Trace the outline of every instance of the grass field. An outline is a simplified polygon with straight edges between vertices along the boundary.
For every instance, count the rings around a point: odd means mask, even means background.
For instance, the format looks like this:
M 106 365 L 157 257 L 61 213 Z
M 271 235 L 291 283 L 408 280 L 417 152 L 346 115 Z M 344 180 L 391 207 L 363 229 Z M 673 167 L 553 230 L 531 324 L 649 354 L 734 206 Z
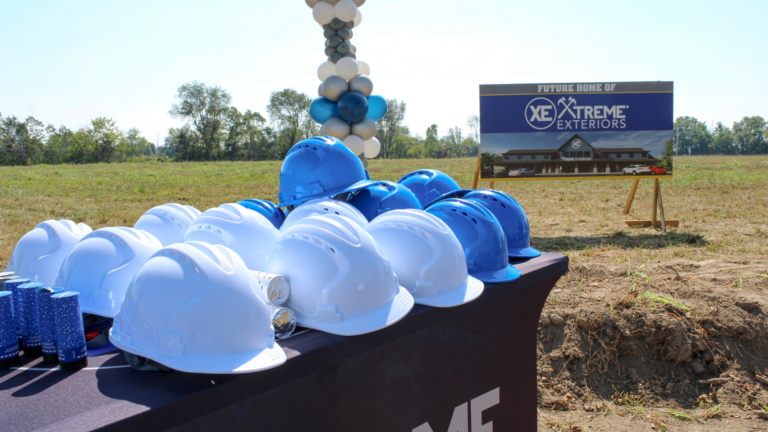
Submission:
M 662 234 L 650 229 L 628 229 L 621 213 L 631 181 L 496 182 L 496 187 L 511 194 L 524 206 L 530 220 L 534 246 L 543 250 L 564 252 L 576 260 L 584 256 L 599 260 L 614 260 L 618 255 L 645 261 L 678 258 L 694 259 L 763 256 L 768 249 L 768 157 L 681 157 L 676 160 L 676 178 L 661 182 L 667 218 L 680 218 L 682 228 L 669 234 Z M 203 211 L 219 204 L 249 198 L 277 200 L 280 162 L 221 162 L 217 163 L 168 163 L 0 167 L 0 266 L 4 267 L 17 240 L 38 223 L 48 219 L 68 219 L 89 224 L 94 229 L 109 226 L 132 226 L 145 210 L 162 203 L 177 202 L 192 205 Z M 476 159 L 442 159 L 438 160 L 373 160 L 369 167 L 372 178 L 396 181 L 406 172 L 427 167 L 441 170 L 451 175 L 464 187 L 470 187 Z M 650 219 L 651 180 L 642 180 L 629 219 Z

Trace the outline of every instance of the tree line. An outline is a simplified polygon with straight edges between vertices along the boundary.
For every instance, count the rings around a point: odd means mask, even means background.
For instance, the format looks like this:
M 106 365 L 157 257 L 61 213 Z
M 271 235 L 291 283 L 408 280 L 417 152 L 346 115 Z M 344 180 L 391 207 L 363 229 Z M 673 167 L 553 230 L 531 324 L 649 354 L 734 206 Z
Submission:
M 157 159 L 163 161 L 282 160 L 292 146 L 302 140 L 319 134 L 319 125 L 309 117 L 310 96 L 291 89 L 273 92 L 266 108 L 266 117 L 256 111 L 241 112 L 233 106 L 231 94 L 220 87 L 194 82 L 180 86 L 177 92 L 177 101 L 169 111 L 170 117 L 184 121 L 183 127 L 170 128 L 163 144 L 158 147 L 143 136 L 137 128 L 121 130 L 111 118 L 99 117 L 77 130 L 49 125 L 31 116 L 22 121 L 14 116 L 4 117 L 0 112 L 0 165 L 123 162 Z M 423 133 L 414 133 L 404 124 L 407 108 L 406 101 L 388 100 L 388 112 L 377 124 L 376 136 L 382 146 L 379 158 L 392 159 L 445 158 L 478 156 L 480 136 L 479 116 L 470 116 L 465 127 L 454 126 L 441 136 L 437 125 L 433 124 Z M 729 128 L 720 123 L 711 132 L 704 123 L 692 117 L 681 117 L 676 120 L 673 139 L 677 153 L 694 155 L 713 154 L 768 154 L 768 124 L 761 116 L 746 117 Z
M 722 122 L 718 122 L 716 126 L 710 130 L 705 123 L 695 118 L 686 116 L 678 118 L 675 122 L 673 133 L 673 141 L 676 145 L 676 155 L 749 155 L 768 154 L 768 122 L 761 116 L 745 117 L 741 120 L 733 123 L 732 127 L 725 126 Z
M 138 129 L 121 130 L 111 118 L 99 117 L 77 130 L 49 125 L 31 116 L 22 121 L 14 116 L 0 116 L 0 165 L 120 162 L 132 162 L 153 159 L 165 161 L 282 160 L 292 146 L 303 139 L 318 135 L 320 126 L 309 117 L 309 106 L 313 98 L 291 89 L 273 92 L 266 108 L 266 117 L 256 111 L 241 112 L 232 105 L 232 97 L 225 89 L 196 82 L 181 85 L 176 93 L 177 101 L 169 111 L 170 117 L 184 121 L 184 126 L 170 129 L 162 145 L 158 146 L 142 136 Z M 377 137 L 383 146 L 379 158 L 440 158 L 476 156 L 479 149 L 479 120 L 477 116 L 469 117 L 467 131 L 457 126 L 449 129 L 446 135 L 439 136 L 437 124 L 430 126 L 424 135 L 414 134 L 403 124 L 407 108 L 405 101 L 388 100 L 388 113 L 377 124 Z

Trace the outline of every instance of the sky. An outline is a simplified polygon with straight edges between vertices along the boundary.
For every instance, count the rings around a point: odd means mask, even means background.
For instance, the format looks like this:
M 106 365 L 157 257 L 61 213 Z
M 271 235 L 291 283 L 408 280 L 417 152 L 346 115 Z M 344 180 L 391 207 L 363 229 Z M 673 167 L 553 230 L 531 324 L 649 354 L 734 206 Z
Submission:
M 708 123 L 721 121 L 728 126 L 747 115 L 768 116 L 768 58 L 765 54 L 768 1 L 646 1 L 642 2 L 482 0 L 368 0 L 361 8 L 362 24 L 353 31 L 359 59 L 370 64 L 375 94 L 407 102 L 406 125 L 422 136 L 431 124 L 438 124 L 440 136 L 456 125 L 466 129 L 468 116 L 479 113 L 479 84 L 576 82 L 675 81 L 675 116 L 692 116 Z M 239 111 L 252 110 L 265 114 L 271 92 L 291 88 L 317 97 L 317 68 L 325 59 L 322 31 L 303 0 L 135 1 L 127 2 L 82 1 L 0 1 L 0 30 L 0 112 L 4 116 L 35 117 L 45 123 L 77 129 L 100 115 L 114 119 L 122 130 L 137 127 L 150 141 L 162 143 L 169 129 L 183 123 L 168 116 L 179 86 L 194 81 L 227 89 Z

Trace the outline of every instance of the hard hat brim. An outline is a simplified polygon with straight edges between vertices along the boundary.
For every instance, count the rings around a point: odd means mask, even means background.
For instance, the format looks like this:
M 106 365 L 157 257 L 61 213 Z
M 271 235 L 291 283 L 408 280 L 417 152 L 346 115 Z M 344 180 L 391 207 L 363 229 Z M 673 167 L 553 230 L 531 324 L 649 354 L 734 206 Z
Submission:
M 278 203 L 278 207 L 284 208 L 292 205 L 296 205 L 313 199 L 330 198 L 346 193 L 349 193 L 354 190 L 358 190 L 377 182 L 372 180 L 361 180 L 354 184 L 346 187 L 333 188 L 318 194 L 310 195 L 289 201 L 282 202 Z M 368 173 L 366 169 L 366 176 Z
M 270 348 L 266 348 L 262 350 L 242 353 L 197 355 L 184 354 L 176 356 L 172 355 L 150 355 L 115 336 L 121 334 L 117 325 L 109 331 L 109 340 L 118 348 L 133 354 L 153 360 L 177 371 L 191 373 L 222 374 L 237 374 L 255 372 L 270 369 L 281 365 L 287 361 L 287 356 L 281 347 L 276 343 Z
M 497 271 L 471 273 L 471 275 L 485 283 L 500 283 L 512 281 L 517 279 L 521 276 L 521 272 L 511 264 Z
M 522 259 L 535 258 L 541 256 L 541 252 L 536 249 L 531 247 L 525 248 L 508 248 L 508 257 L 513 258 L 518 258 Z
M 455 198 L 462 198 L 469 193 L 474 191 L 470 189 L 460 189 L 458 190 L 452 191 L 445 194 L 428 202 L 428 203 L 422 207 L 426 209 L 430 206 L 438 202 L 446 199 Z
M 305 327 L 343 336 L 354 336 L 373 332 L 384 328 L 396 323 L 407 315 L 415 304 L 414 299 L 405 287 L 399 286 L 398 291 L 394 298 L 384 306 L 379 309 L 367 314 L 352 318 L 344 319 L 338 323 L 325 323 L 297 315 L 297 321 L 299 326 Z
M 418 304 L 443 308 L 459 306 L 470 302 L 478 298 L 484 292 L 484 283 L 473 276 L 468 276 L 467 283 L 458 289 L 429 298 L 414 297 L 415 303 Z
M 119 314 L 124 298 L 114 302 L 116 304 L 116 308 L 109 309 L 95 308 L 88 307 L 87 305 L 83 305 L 81 300 L 81 312 L 109 318 L 115 318 Z

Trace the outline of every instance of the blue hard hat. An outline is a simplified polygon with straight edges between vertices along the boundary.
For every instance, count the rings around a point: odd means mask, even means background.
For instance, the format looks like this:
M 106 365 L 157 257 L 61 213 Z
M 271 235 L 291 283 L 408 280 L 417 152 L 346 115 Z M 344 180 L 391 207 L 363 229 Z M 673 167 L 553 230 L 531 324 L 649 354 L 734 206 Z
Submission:
M 346 202 L 359 210 L 366 218 L 369 222 L 378 216 L 392 210 L 415 209 L 421 210 L 422 208 L 418 198 L 406 187 L 397 183 L 386 181 L 369 181 L 359 182 L 347 189 L 344 193 L 336 197 Z
M 275 228 L 280 229 L 286 218 L 286 216 L 284 212 L 272 202 L 264 200 L 252 199 L 246 199 L 236 203 L 244 207 L 257 212 L 269 220 Z
M 484 206 L 491 211 L 498 220 L 501 225 L 506 237 L 508 246 L 508 256 L 512 258 L 534 258 L 540 256 L 541 252 L 530 246 L 530 229 L 528 220 L 523 208 L 514 198 L 503 192 L 486 189 L 479 189 L 465 194 L 462 199 L 476 201 Z
M 454 191 L 459 190 L 460 186 L 449 175 L 437 170 L 425 169 L 412 172 L 402 177 L 398 182 L 407 187 L 414 193 L 421 203 L 424 208 L 432 201 L 447 193 Z
M 438 217 L 448 225 L 461 243 L 465 253 L 469 274 L 486 283 L 500 283 L 514 280 L 521 276 L 520 271 L 508 263 L 507 242 L 501 226 L 495 216 L 486 207 L 472 200 L 456 199 L 445 199 L 430 206 L 426 211 Z
M 293 146 L 288 152 L 282 166 L 280 176 L 280 191 L 278 195 L 279 206 L 284 207 L 297 204 L 316 198 L 325 198 L 335 196 L 357 182 L 370 178 L 360 159 L 353 153 L 338 139 L 326 136 L 311 138 L 300 142 Z

